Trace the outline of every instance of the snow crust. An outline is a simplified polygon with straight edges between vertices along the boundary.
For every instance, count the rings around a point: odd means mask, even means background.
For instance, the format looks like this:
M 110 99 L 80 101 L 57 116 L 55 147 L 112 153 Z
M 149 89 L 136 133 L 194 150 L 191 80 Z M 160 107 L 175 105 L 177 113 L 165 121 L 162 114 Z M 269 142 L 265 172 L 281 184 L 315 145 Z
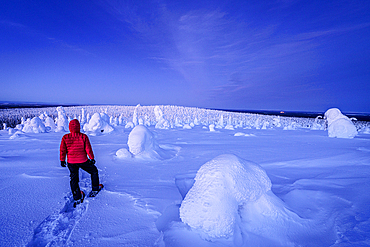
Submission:
M 350 139 L 355 137 L 358 133 L 356 128 L 349 118 L 341 113 L 341 111 L 337 108 L 331 108 L 325 112 L 325 116 L 327 120 L 328 124 L 328 135 L 329 137 L 346 138 Z
M 238 213 L 239 206 L 249 202 L 255 201 L 271 189 L 271 182 L 263 169 L 258 165 L 248 161 L 243 160 L 233 155 L 221 155 L 203 165 L 196 174 L 194 185 L 187 194 L 180 207 L 180 219 L 194 229 L 200 230 L 212 238 L 230 237 L 233 233 Z

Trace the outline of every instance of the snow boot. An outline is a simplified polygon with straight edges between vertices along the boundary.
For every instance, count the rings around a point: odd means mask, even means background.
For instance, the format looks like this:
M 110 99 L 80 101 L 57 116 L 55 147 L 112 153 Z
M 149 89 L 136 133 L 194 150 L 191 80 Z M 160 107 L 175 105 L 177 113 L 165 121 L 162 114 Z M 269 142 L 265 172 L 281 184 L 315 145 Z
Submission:
M 99 184 L 99 189 L 97 190 L 93 190 L 89 193 L 88 197 L 95 197 L 101 190 L 101 188 L 102 190 L 104 186 L 102 185 L 104 184 Z
M 74 209 L 78 204 L 79 204 L 83 202 L 85 197 L 85 194 L 82 190 L 81 192 L 81 198 L 79 200 L 75 200 L 73 204 Z

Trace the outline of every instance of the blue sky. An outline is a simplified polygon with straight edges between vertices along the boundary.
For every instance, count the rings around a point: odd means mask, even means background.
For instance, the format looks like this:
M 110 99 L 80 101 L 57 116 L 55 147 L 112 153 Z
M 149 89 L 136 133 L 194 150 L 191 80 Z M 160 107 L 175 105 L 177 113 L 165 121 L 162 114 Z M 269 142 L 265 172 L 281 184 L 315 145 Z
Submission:
M 143 105 L 166 104 L 225 109 L 304 111 L 323 111 L 335 106 L 346 112 L 370 112 L 370 1 L 317 0 L 227 1 L 164 1 L 160 0 L 146 1 L 95 0 L 87 1 L 21 1 L 13 0 L 3 2 L 0 11 L 0 101 L 18 101 L 73 104 L 102 104 Z

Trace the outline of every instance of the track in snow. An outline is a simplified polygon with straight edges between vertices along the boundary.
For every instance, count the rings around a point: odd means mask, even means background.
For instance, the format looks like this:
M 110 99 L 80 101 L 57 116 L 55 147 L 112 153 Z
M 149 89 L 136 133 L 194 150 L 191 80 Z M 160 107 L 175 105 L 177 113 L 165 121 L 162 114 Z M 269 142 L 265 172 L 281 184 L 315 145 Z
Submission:
M 62 246 L 66 245 L 73 230 L 78 222 L 83 216 L 87 210 L 88 206 L 88 201 L 84 201 L 83 203 L 76 206 L 76 208 L 73 208 L 73 200 L 71 195 L 65 204 L 63 208 L 60 212 L 56 212 L 47 217 L 34 231 L 34 235 L 32 239 L 27 246 Z
M 76 208 L 73 207 L 73 203 L 74 201 L 71 193 L 68 194 L 70 195 L 65 197 L 66 201 L 65 205 L 59 212 L 57 211 L 49 216 L 34 230 L 34 234 L 32 239 L 27 245 L 27 247 L 36 246 L 63 246 L 67 245 L 70 237 L 75 227 L 79 221 L 84 215 L 87 211 L 89 203 L 88 198 L 85 198 L 84 202 L 76 206 Z M 81 171 L 81 176 L 82 178 L 79 183 L 81 188 L 87 196 L 87 191 L 91 190 L 91 182 L 90 175 L 85 172 Z

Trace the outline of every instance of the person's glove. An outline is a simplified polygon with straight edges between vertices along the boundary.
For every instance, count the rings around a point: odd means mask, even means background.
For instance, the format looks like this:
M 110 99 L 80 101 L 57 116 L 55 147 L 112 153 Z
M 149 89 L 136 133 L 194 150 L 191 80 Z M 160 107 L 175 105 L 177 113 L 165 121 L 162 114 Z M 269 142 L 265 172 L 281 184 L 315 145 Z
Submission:
M 91 159 L 90 162 L 90 164 L 94 165 L 96 163 L 95 159 Z
M 66 167 L 66 162 L 65 161 L 61 161 L 61 165 L 62 167 Z

